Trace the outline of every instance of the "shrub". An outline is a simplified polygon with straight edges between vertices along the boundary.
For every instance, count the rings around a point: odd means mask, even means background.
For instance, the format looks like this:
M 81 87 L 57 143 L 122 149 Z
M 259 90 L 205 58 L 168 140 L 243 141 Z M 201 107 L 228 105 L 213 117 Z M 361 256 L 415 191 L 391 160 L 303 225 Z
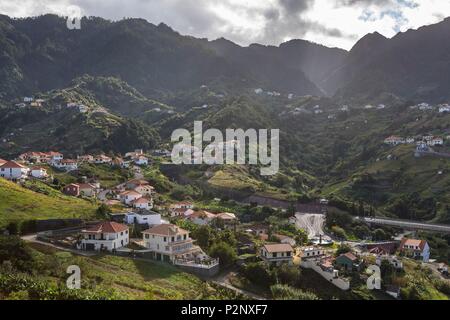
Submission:
M 272 294 L 273 298 L 279 300 L 319 300 L 319 299 L 314 293 L 303 291 L 299 289 L 296 289 L 286 285 L 277 284 L 270 287 Z

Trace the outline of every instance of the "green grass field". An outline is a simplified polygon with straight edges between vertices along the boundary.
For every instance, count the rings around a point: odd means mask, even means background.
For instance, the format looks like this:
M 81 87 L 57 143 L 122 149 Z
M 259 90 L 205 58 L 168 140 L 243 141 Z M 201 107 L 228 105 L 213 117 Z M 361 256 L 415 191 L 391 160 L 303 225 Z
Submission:
M 38 244 L 30 244 L 41 260 L 55 260 L 54 265 L 61 271 L 70 265 L 77 265 L 81 268 L 82 289 L 84 284 L 95 285 L 96 289 L 103 289 L 113 290 L 117 296 L 124 300 L 132 299 L 145 300 L 169 300 L 192 299 L 216 299 L 222 297 L 219 292 L 195 276 L 184 272 L 168 264 L 138 260 L 115 256 L 103 255 L 92 257 L 77 256 L 67 252 L 63 252 Z M 66 279 L 48 276 L 48 280 L 58 283 Z M 57 274 L 65 274 L 63 272 Z
M 89 218 L 94 216 L 97 208 L 97 205 L 84 200 L 66 196 L 56 190 L 40 185 L 41 190 L 47 194 L 35 192 L 0 178 L 0 227 L 4 226 L 13 221 L 20 221 L 34 219 L 69 218 Z

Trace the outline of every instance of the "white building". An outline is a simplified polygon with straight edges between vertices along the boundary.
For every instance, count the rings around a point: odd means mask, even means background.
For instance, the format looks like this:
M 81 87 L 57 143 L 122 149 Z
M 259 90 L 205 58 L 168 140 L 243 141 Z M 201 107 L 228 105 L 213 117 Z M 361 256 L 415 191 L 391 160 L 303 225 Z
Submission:
M 129 228 L 125 225 L 114 222 L 104 222 L 85 230 L 82 230 L 81 235 L 82 233 L 83 238 L 78 248 L 82 250 L 101 251 L 112 251 L 128 245 L 129 241 Z
M 142 155 L 139 156 L 135 158 L 134 157 L 134 162 L 136 165 L 143 166 L 147 166 L 149 162 L 149 159 L 146 157 Z
M 197 246 L 194 245 L 194 240 L 190 238 L 188 231 L 171 224 L 161 224 L 143 232 L 143 238 L 144 246 L 154 252 L 156 259 L 161 261 L 172 262 L 183 259 L 189 259 L 198 254 L 202 253 L 201 249 Z
M 443 113 L 450 112 L 450 106 L 446 104 L 447 105 L 441 105 L 439 108 L 439 113 Z
M 274 265 L 280 265 L 286 263 L 290 265 L 293 263 L 293 249 L 291 245 L 287 244 L 265 244 L 260 250 L 259 255 L 261 259 L 269 264 Z
M 38 179 L 42 179 L 48 177 L 48 174 L 46 168 L 37 166 L 31 168 L 31 176 Z
M 402 270 L 403 268 L 403 262 L 398 257 L 389 255 L 377 255 L 376 260 L 376 265 L 381 266 L 383 261 L 388 261 L 394 268 L 398 270 Z
M 402 253 L 409 257 L 427 262 L 429 261 L 430 255 L 430 248 L 427 242 L 428 241 L 423 240 L 409 239 L 404 238 L 401 242 L 399 248 Z
M 143 197 L 140 198 L 136 200 L 131 203 L 134 208 L 140 209 L 149 210 L 153 208 L 153 201 Z
M 149 184 L 140 184 L 133 188 L 132 189 L 137 192 L 143 195 L 144 196 L 151 196 L 156 193 L 154 187 Z
M 27 178 L 29 172 L 29 168 L 18 163 L 14 161 L 8 161 L 6 162 L 0 166 L 0 177 L 10 180 L 19 180 Z
M 196 211 L 187 217 L 188 220 L 197 225 L 210 225 L 212 222 L 216 217 L 216 215 L 210 212 L 202 210 L 198 211 Z
M 442 146 L 444 143 L 444 139 L 440 137 L 434 137 L 434 138 L 426 143 L 430 146 Z
M 139 211 L 126 213 L 125 218 L 125 222 L 128 224 L 135 224 L 133 223 L 142 224 L 147 224 L 150 226 L 162 225 L 161 215 L 158 213 L 146 210 L 139 210 Z
M 132 205 L 133 202 L 143 197 L 143 195 L 135 191 L 131 190 L 123 192 L 119 195 L 120 200 L 127 205 Z
M 111 164 L 113 159 L 105 155 L 99 155 L 94 157 L 94 163 L 97 164 Z
M 76 160 L 67 159 L 63 159 L 59 161 L 55 160 L 51 162 L 52 166 L 60 170 L 71 171 L 78 170 L 78 164 Z
M 406 142 L 404 138 L 397 136 L 391 136 L 387 138 L 384 141 L 385 144 L 396 146 L 396 145 L 403 144 Z
M 317 258 L 325 255 L 326 253 L 324 249 L 319 247 L 306 247 L 301 249 L 301 258 L 304 259 Z

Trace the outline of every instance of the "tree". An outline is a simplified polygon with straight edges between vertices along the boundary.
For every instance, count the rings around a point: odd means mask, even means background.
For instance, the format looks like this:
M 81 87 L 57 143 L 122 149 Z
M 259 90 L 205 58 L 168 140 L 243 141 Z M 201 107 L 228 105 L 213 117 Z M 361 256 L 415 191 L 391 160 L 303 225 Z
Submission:
M 16 236 L 0 236 L 0 265 L 2 265 L 5 261 L 9 261 L 13 268 L 20 271 L 25 271 L 29 272 L 33 270 L 34 258 L 30 249 L 26 246 L 25 242 Z
M 243 276 L 251 282 L 259 286 L 264 287 L 269 287 L 276 282 L 272 274 L 264 262 L 256 262 L 254 263 L 250 263 L 243 267 L 241 272 Z
M 279 267 L 275 269 L 274 269 L 277 279 L 278 283 L 290 285 L 297 285 L 299 282 L 301 274 L 301 272 L 299 268 L 295 266 L 290 266 L 286 264 L 284 264 Z
M 336 256 L 350 252 L 351 252 L 351 247 L 349 245 L 345 244 L 341 244 L 337 250 L 336 252 Z
M 385 231 L 382 229 L 377 229 L 373 232 L 373 236 L 374 240 L 378 241 L 387 240 L 389 239 L 389 235 L 387 235 Z
M 201 247 L 205 249 L 209 248 L 209 247 L 212 242 L 213 235 L 212 233 L 212 229 L 208 226 L 201 226 L 195 230 L 192 234 L 193 238 L 197 240 L 197 244 Z
M 347 237 L 345 230 L 340 227 L 336 226 L 333 226 L 331 229 L 332 232 L 337 238 L 342 239 L 346 239 Z
M 228 244 L 224 242 L 219 242 L 212 245 L 209 251 L 209 255 L 214 258 L 219 258 L 219 262 L 221 266 L 227 266 L 232 264 L 236 260 L 237 256 L 235 249 Z
M 102 217 L 104 218 L 108 216 L 112 211 L 109 206 L 108 206 L 105 204 L 101 204 L 98 208 L 96 212 L 98 216 Z

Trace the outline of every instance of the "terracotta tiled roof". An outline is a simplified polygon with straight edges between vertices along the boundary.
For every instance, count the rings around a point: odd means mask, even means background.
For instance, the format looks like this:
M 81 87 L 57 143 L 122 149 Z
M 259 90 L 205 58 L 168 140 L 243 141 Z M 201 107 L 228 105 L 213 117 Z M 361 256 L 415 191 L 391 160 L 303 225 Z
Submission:
M 356 261 L 358 259 L 353 253 L 349 252 L 346 253 L 341 255 L 341 256 L 345 256 L 346 257 L 350 260 L 352 261 Z
M 216 215 L 210 212 L 202 210 L 198 211 L 196 211 L 187 218 L 191 219 L 198 218 L 204 219 L 206 218 L 213 219 L 217 216 Z
M 403 238 L 405 239 L 402 239 L 400 246 L 401 249 L 403 249 L 405 245 L 410 246 L 418 247 L 422 250 L 423 250 L 427 242 L 425 240 L 409 239 Z
M 164 236 L 173 236 L 179 234 L 186 234 L 189 232 L 177 226 L 170 224 L 162 224 L 160 225 L 159 225 L 144 231 L 143 233 L 159 235 Z
M 0 166 L 6 163 L 7 163 L 7 161 L 0 158 Z
M 26 167 L 14 161 L 8 161 L 6 162 L 0 166 L 0 167 L 5 168 L 26 168 Z
M 141 195 L 141 194 L 135 191 L 131 190 L 123 192 L 119 195 L 123 196 L 128 195 L 134 195 L 136 196 Z
M 215 216 L 218 218 L 224 220 L 235 220 L 236 218 L 235 214 L 231 213 L 220 213 Z
M 288 244 L 265 244 L 264 247 L 269 253 L 278 252 L 292 252 L 293 250 L 292 246 Z
M 129 229 L 127 226 L 119 223 L 109 221 L 107 222 L 103 222 L 95 226 L 85 230 L 83 230 L 83 232 L 96 233 L 117 233 L 125 231 Z
M 139 179 L 135 179 L 128 181 L 126 184 L 144 185 L 149 185 L 149 182 L 145 180 Z
M 132 203 L 135 204 L 140 204 L 149 203 L 149 200 L 145 198 L 141 198 L 136 200 Z

